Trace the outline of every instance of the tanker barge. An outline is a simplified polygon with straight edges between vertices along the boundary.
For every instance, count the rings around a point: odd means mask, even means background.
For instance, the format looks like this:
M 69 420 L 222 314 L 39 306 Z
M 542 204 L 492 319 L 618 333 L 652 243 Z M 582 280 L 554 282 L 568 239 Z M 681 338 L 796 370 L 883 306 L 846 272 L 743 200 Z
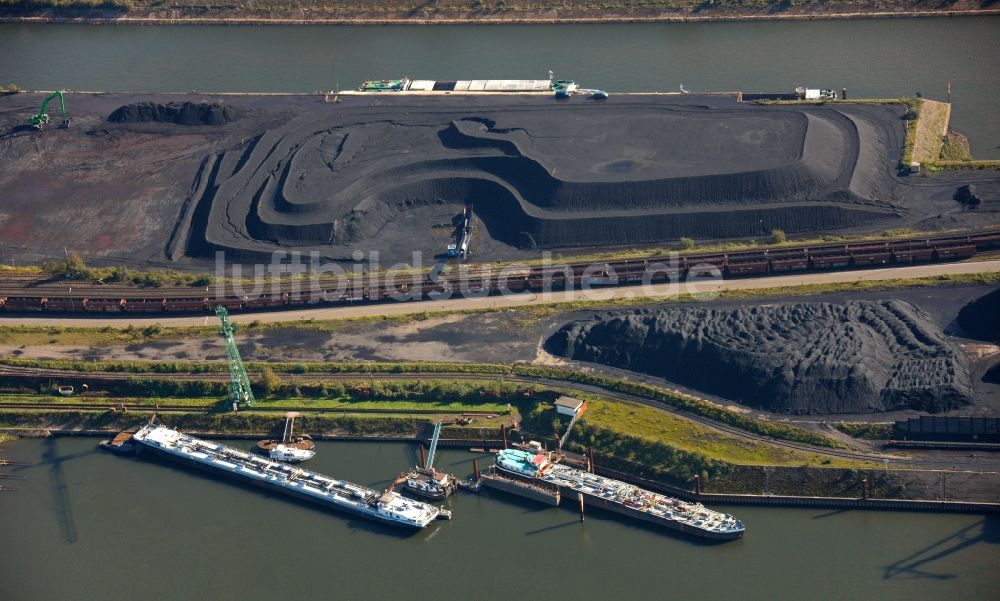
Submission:
M 148 450 L 159 456 L 207 471 L 250 483 L 362 517 L 394 526 L 416 529 L 424 528 L 434 520 L 451 518 L 450 512 L 425 503 L 414 501 L 390 491 L 382 492 L 299 468 L 230 447 L 186 435 L 162 425 L 146 425 L 131 437 L 144 451 Z
M 650 522 L 689 534 L 705 538 L 723 540 L 741 538 L 746 530 L 743 523 L 730 515 L 708 509 L 699 503 L 690 503 L 642 489 L 626 483 L 553 462 L 548 453 L 511 449 L 499 451 L 495 463 L 498 470 L 520 478 L 527 478 L 557 486 L 563 496 L 581 494 L 585 503 L 631 517 Z

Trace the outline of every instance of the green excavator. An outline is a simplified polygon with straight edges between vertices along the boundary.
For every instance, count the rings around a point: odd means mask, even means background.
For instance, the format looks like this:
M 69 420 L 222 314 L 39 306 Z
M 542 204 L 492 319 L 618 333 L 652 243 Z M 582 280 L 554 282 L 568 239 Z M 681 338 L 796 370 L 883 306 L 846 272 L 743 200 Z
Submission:
M 61 115 L 63 119 L 59 126 L 64 128 L 70 126 L 70 120 L 66 111 L 64 97 L 64 91 L 60 90 L 53 93 L 42 102 L 40 110 L 38 114 L 29 116 L 27 124 L 36 130 L 40 130 L 51 121 L 47 111 L 48 103 L 57 97 L 59 100 Z

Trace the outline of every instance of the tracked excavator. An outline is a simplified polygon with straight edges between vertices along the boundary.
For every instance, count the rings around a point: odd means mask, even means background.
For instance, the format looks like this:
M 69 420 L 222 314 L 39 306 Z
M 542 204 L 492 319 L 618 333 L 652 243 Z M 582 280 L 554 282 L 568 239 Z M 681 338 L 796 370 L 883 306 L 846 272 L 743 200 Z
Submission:
M 50 123 L 50 118 L 47 111 L 49 103 L 54 99 L 58 98 L 62 120 L 58 127 L 64 128 L 70 126 L 70 120 L 65 108 L 64 91 L 60 90 L 53 93 L 42 102 L 40 110 L 38 114 L 29 116 L 27 124 L 37 131 L 42 130 L 46 125 Z

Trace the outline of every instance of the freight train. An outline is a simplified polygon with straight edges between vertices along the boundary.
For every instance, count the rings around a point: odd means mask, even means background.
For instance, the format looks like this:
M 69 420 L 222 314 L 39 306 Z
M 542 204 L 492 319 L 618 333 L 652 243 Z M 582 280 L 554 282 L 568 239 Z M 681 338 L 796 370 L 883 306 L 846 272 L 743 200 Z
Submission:
M 320 280 L 320 287 L 296 294 L 284 289 L 251 298 L 241 298 L 229 293 L 218 295 L 196 294 L 189 288 L 181 287 L 156 291 L 140 288 L 102 286 L 77 282 L 68 290 L 14 286 L 0 278 L 0 312 L 105 313 L 153 314 L 210 312 L 219 304 L 231 311 L 277 310 L 315 305 L 331 306 L 364 303 L 434 300 L 444 297 L 465 297 L 486 296 L 503 292 L 528 293 L 601 286 L 618 286 L 685 281 L 704 276 L 731 278 L 765 276 L 801 272 L 869 268 L 964 260 L 984 251 L 1000 248 L 1000 230 L 969 234 L 877 241 L 868 241 L 775 248 L 722 253 L 702 253 L 613 261 L 602 263 L 569 263 L 564 265 L 492 272 L 471 272 L 460 282 L 455 275 L 431 278 L 424 274 L 395 278 L 389 283 L 376 274 L 353 280 L 345 287 L 332 280 Z

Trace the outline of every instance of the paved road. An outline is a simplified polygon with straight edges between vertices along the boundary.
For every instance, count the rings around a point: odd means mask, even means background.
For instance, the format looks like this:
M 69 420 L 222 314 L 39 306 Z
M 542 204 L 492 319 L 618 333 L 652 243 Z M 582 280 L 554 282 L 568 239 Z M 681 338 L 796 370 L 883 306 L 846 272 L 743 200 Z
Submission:
M 716 280 L 706 279 L 679 283 L 556 292 L 549 294 L 521 294 L 506 296 L 348 306 L 234 314 L 231 319 L 236 322 L 277 322 L 332 319 L 367 316 L 379 316 L 525 306 L 586 300 L 608 300 L 624 298 L 668 297 L 696 293 L 708 295 L 729 290 L 765 289 L 814 284 L 871 281 L 977 273 L 1000 273 L 1000 260 L 985 261 L 952 263 L 824 273 L 811 273 L 730 280 Z M 90 317 L 53 317 L 33 315 L 21 317 L 0 316 L 0 325 L 92 326 L 96 323 L 115 326 L 146 325 L 156 322 L 169 326 L 215 325 L 215 316 L 127 316 L 105 315 Z

